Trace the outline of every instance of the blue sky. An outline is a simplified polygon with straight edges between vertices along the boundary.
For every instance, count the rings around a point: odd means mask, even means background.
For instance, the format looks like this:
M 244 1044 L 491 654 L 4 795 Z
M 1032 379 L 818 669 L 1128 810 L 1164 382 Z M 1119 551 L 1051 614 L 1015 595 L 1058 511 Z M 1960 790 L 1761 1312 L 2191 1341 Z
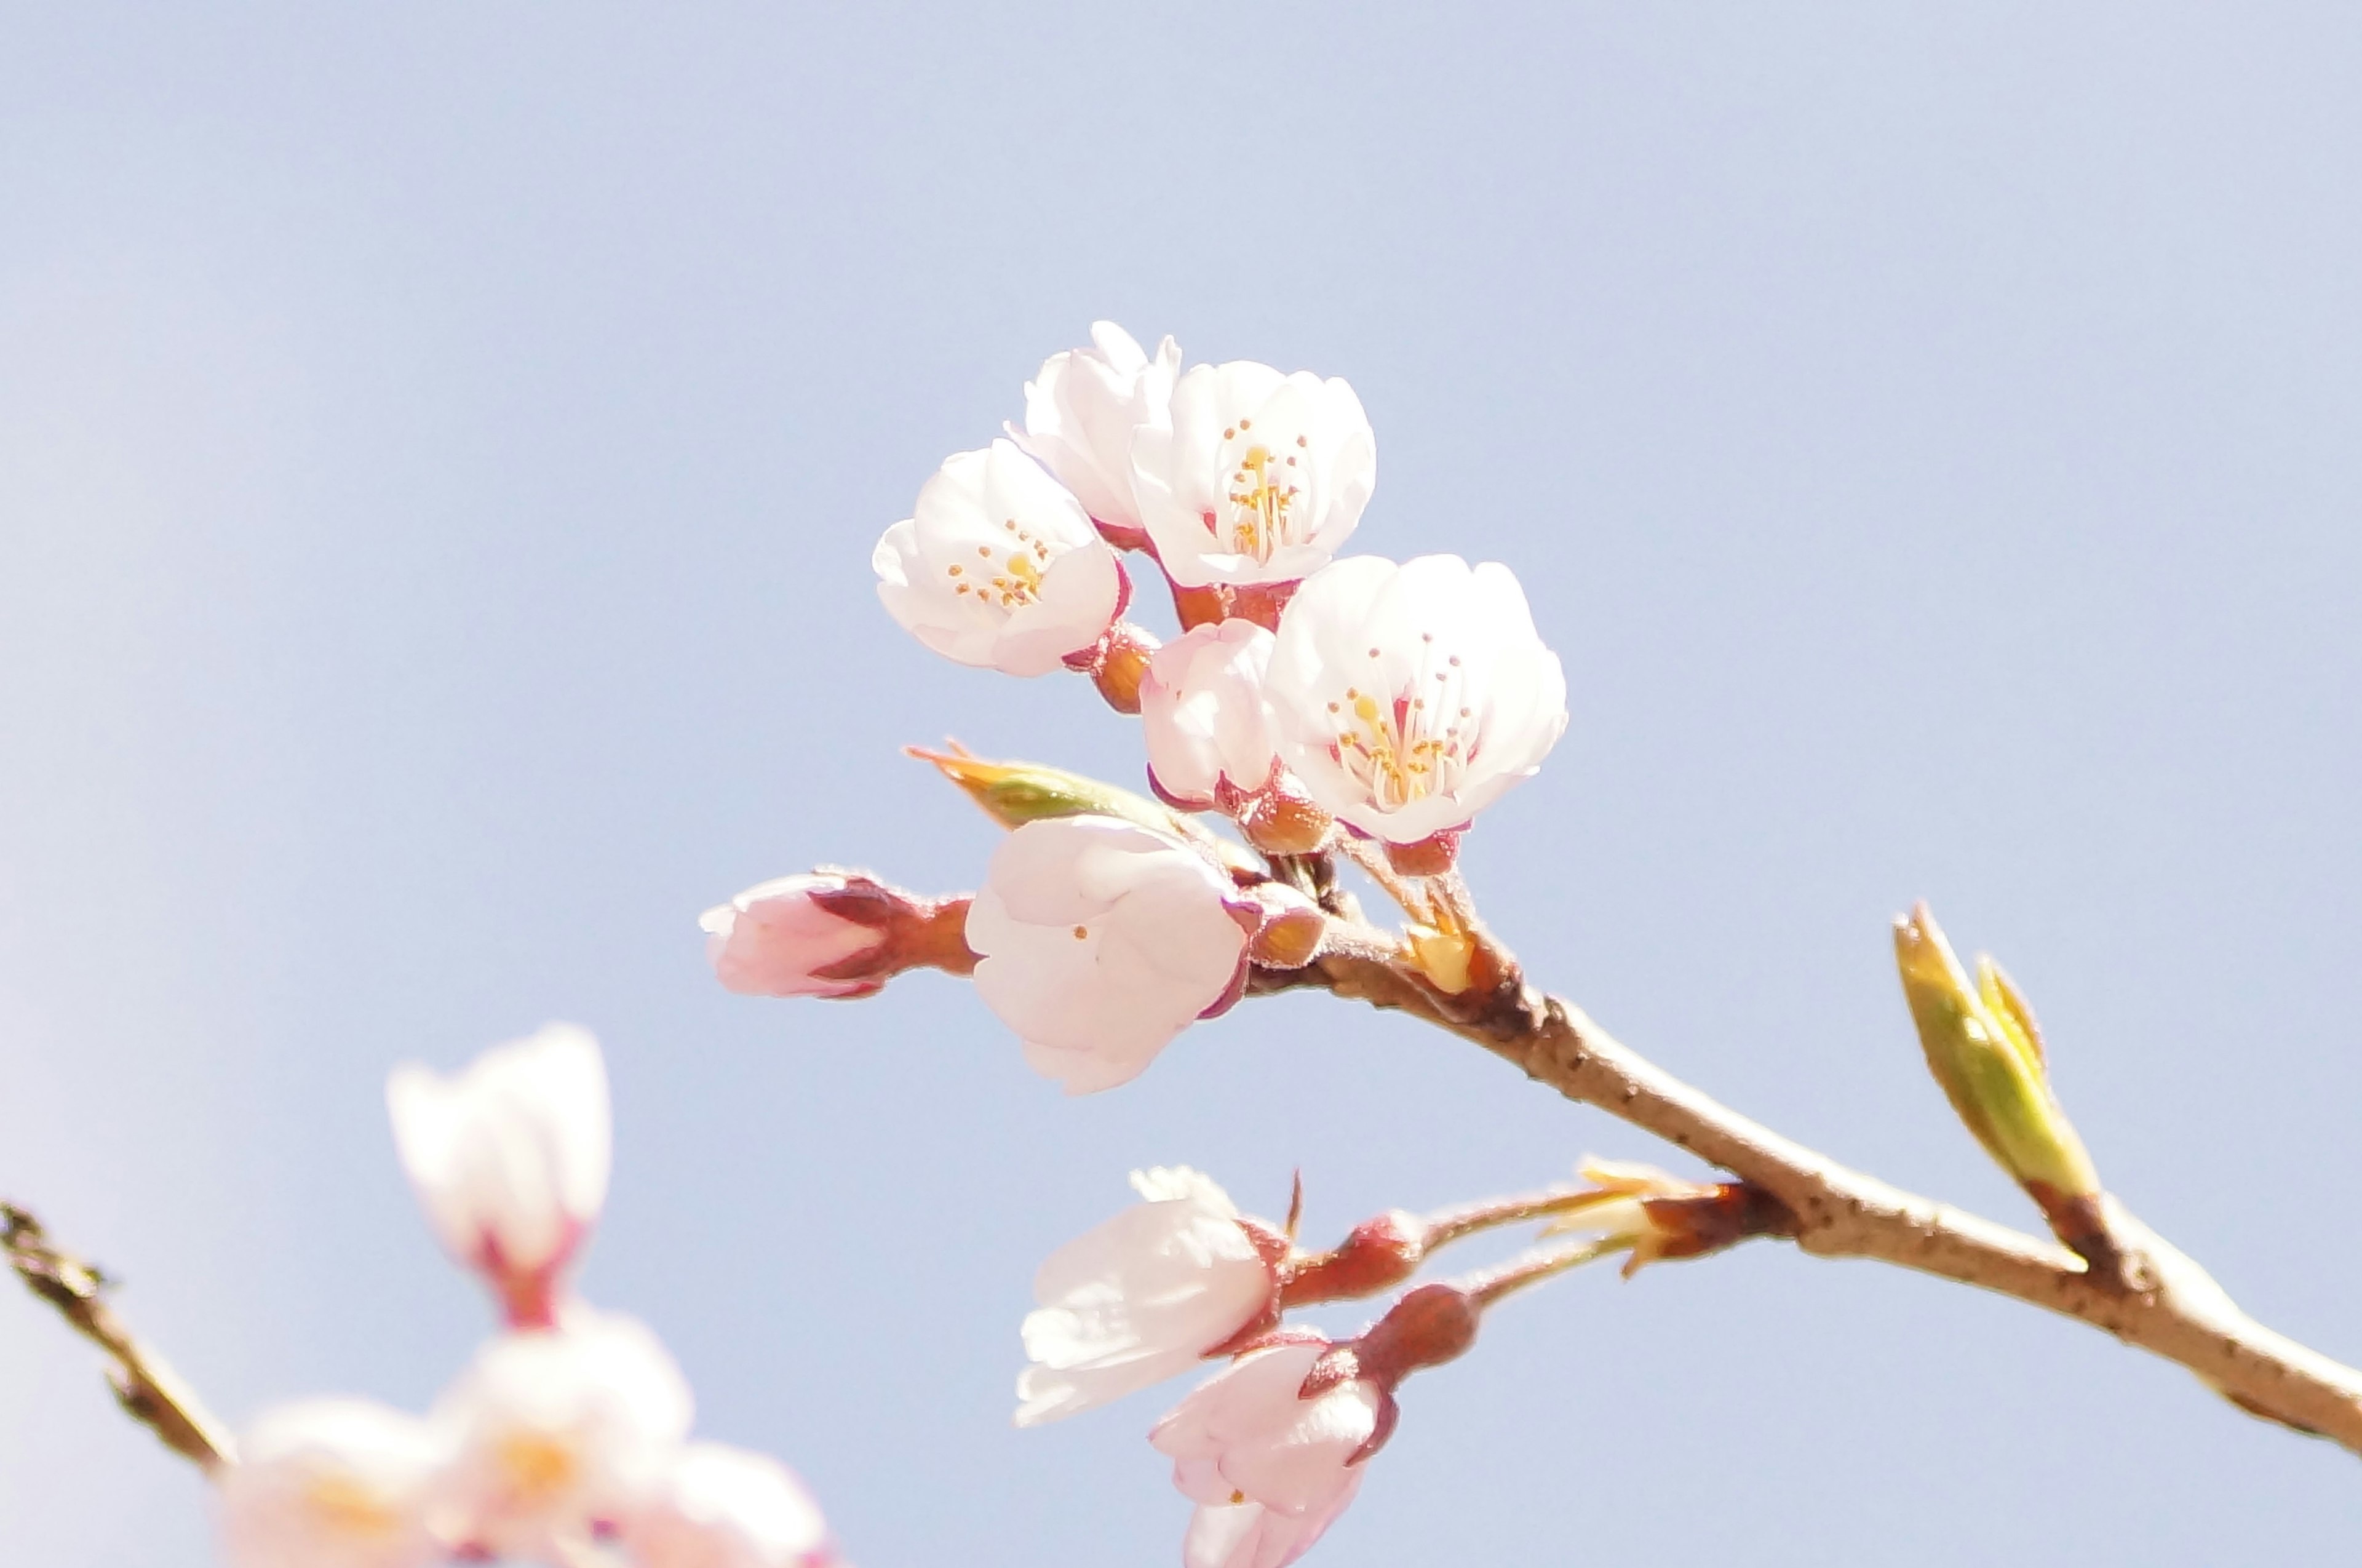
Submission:
M 896 748 L 939 738 L 1135 778 L 1137 737 L 1073 679 L 1010 680 L 933 660 L 877 610 L 866 558 L 944 453 L 987 441 L 1038 362 L 1105 315 L 1204 359 L 1249 357 L 1351 379 L 1378 430 L 1380 480 L 1356 545 L 1509 562 L 1568 669 L 1573 723 L 1546 772 L 1486 816 L 1467 854 L 1482 906 L 1538 976 L 1672 1070 L 1851 1164 L 2003 1219 L 2031 1221 L 1926 1081 L 1890 967 L 1887 917 L 1926 895 L 1963 947 L 1996 951 L 2041 1010 L 2061 1090 L 2114 1188 L 2269 1322 L 2344 1357 L 2362 1356 L 2353 1187 L 2362 679 L 2359 17 L 2333 6 L 1341 6 L 128 7 L 17 14 L 0 58 L 0 1186 L 125 1276 L 127 1307 L 226 1415 L 332 1388 L 422 1405 L 467 1354 L 483 1314 L 411 1208 L 382 1123 L 382 1075 L 571 1018 L 605 1040 L 618 1087 L 616 1194 L 585 1284 L 665 1333 L 700 1388 L 701 1430 L 798 1464 L 864 1565 L 1175 1562 L 1185 1508 L 1143 1441 L 1158 1396 L 1034 1433 L 1007 1428 L 1028 1279 L 1049 1249 L 1121 1205 L 1132 1165 L 1195 1163 L 1268 1213 L 1304 1170 L 1310 1231 L 1561 1177 L 1579 1155 L 1662 1156 L 1461 1044 L 1314 996 L 1261 1001 L 1186 1036 L 1131 1088 L 1065 1101 L 961 987 L 922 976 L 862 1006 L 745 1002 L 711 984 L 694 917 L 743 885 L 828 859 L 946 889 L 975 882 L 994 830 Z M 2238 1417 L 2171 1368 L 1998 1298 L 1761 1245 L 1634 1281 L 1580 1275 L 1505 1309 L 1469 1359 L 1408 1386 L 1402 1426 L 1319 1562 L 2270 1562 L 2341 1548 L 2362 1523 L 2351 1458 Z M 0 1531 L 28 1562 L 141 1566 L 209 1562 L 200 1485 L 110 1409 L 89 1358 L 28 1301 L 0 1293 Z

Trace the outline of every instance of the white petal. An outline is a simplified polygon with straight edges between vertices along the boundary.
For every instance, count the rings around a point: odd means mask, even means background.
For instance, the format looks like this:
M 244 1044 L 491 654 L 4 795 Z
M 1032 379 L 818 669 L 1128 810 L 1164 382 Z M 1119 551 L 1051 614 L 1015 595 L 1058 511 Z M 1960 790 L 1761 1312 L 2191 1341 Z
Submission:
M 425 1423 L 405 1414 L 361 1400 L 331 1398 L 279 1407 L 264 1414 L 240 1437 L 240 1462 L 221 1474 L 221 1517 L 225 1555 L 231 1568 L 418 1568 L 442 1556 L 426 1523 L 427 1487 L 444 1454 Z

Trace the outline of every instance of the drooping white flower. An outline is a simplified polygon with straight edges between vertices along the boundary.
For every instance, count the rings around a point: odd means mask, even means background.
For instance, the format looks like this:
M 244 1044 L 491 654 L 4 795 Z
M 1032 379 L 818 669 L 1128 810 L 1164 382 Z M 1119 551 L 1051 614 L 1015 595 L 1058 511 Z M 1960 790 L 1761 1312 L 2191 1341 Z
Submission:
M 1243 980 L 1246 940 L 1261 916 L 1204 858 L 1177 839 L 1115 818 L 1085 815 L 1032 822 L 1016 828 L 998 847 L 966 918 L 966 939 L 981 959 L 974 974 L 978 996 L 1024 1041 L 1027 1062 L 1075 1095 L 1107 1088 L 1134 1078 L 1181 1028 L 1235 1001 Z
M 527 1561 L 568 1561 L 562 1554 L 613 1530 L 654 1501 L 687 1435 L 693 1413 L 690 1391 L 673 1360 L 647 1327 L 626 1316 L 577 1306 L 569 1308 L 556 1329 L 505 1332 L 489 1342 L 436 1406 L 433 1419 L 453 1457 L 442 1474 L 436 1501 L 442 1533 L 457 1549 Z
M 513 1322 L 545 1323 L 556 1308 L 556 1287 L 602 1210 L 613 1160 L 609 1088 L 597 1043 L 586 1031 L 554 1023 L 532 1037 L 488 1050 L 460 1074 L 446 1078 L 416 1064 L 398 1067 L 387 1081 L 388 1102 L 400 1159 L 438 1237 L 455 1257 L 483 1273 L 502 1294 Z
M 1375 439 L 1358 398 L 1345 381 L 1301 372 L 1286 374 L 1251 360 L 1192 367 L 1173 388 L 1169 418 L 1143 425 L 1133 437 L 1132 455 L 1142 519 L 1167 574 L 1181 587 L 1277 583 L 1302 579 L 1327 563 L 1354 528 L 1375 483 Z
M 1249 1353 L 1192 1393 L 1151 1432 L 1151 1442 L 1175 1461 L 1175 1485 L 1201 1507 L 1190 1529 L 1189 1568 L 1276 1568 L 1302 1554 L 1350 1501 L 1359 1484 L 1364 1450 L 1379 1433 L 1385 1394 L 1363 1378 L 1346 1378 L 1307 1399 L 1299 1391 L 1328 1343 L 1286 1343 Z M 1261 1516 L 1228 1512 L 1244 1507 L 1260 1507 Z
M 1275 641 L 1271 633 L 1252 622 L 1236 618 L 1200 625 L 1157 649 L 1140 687 L 1142 718 L 1151 782 L 1169 801 L 1196 810 L 1214 806 L 1229 792 L 1250 795 L 1266 786 L 1278 756 L 1262 689 Z
M 873 556 L 880 599 L 891 615 L 927 646 L 964 664 L 1031 677 L 1057 669 L 1067 657 L 1091 650 L 1121 612 L 1128 590 L 1120 565 L 1074 495 L 1012 442 L 1002 438 L 983 450 L 955 454 L 922 489 L 912 516 L 889 528 Z
M 1365 834 L 1404 846 L 1463 827 L 1476 812 L 1536 770 L 1566 725 L 1565 685 L 1559 659 L 1538 637 L 1523 591 L 1507 567 L 1489 562 L 1472 569 L 1456 556 L 1429 556 L 1401 565 L 1370 556 L 1338 561 L 1303 583 L 1283 614 L 1264 687 L 1286 763 L 1319 803 Z
M 1009 428 L 1010 436 L 1071 491 L 1092 519 L 1120 535 L 1137 533 L 1142 522 L 1134 492 L 1131 449 L 1136 428 L 1167 421 L 1181 355 L 1173 337 L 1164 338 L 1153 360 L 1129 334 L 1113 323 L 1101 321 L 1091 326 L 1092 347 L 1054 354 L 1025 389 L 1024 429 Z
M 1033 1286 L 1039 1307 L 1023 1320 L 1022 1339 L 1032 1364 L 1021 1375 L 1015 1425 L 1032 1426 L 1089 1409 L 1187 1370 L 1206 1355 L 1262 1321 L 1275 1320 L 1279 1260 L 1286 1242 L 1265 1226 L 1251 1231 L 1227 1193 L 1209 1176 L 1177 1166 L 1133 1172 L 1131 1179 L 1142 1202 L 1057 1250 L 1041 1267 Z
M 441 1560 L 441 1549 L 427 1527 L 427 1494 L 443 1452 L 425 1421 L 359 1398 L 325 1398 L 282 1406 L 266 1412 L 239 1439 L 239 1462 L 221 1472 L 221 1523 L 226 1558 L 231 1568 L 414 1568 Z
M 829 872 L 789 876 L 756 885 L 701 916 L 701 927 L 708 935 L 708 957 L 723 987 L 736 993 L 765 996 L 846 998 L 874 993 L 884 983 L 881 977 L 857 970 L 889 943 L 884 925 L 858 922 L 833 911 L 829 901 L 846 893 L 847 878 Z
M 694 1442 L 680 1450 L 652 1499 L 624 1526 L 622 1535 L 637 1568 L 821 1568 L 836 1561 L 822 1511 L 792 1472 L 770 1456 L 711 1442 Z

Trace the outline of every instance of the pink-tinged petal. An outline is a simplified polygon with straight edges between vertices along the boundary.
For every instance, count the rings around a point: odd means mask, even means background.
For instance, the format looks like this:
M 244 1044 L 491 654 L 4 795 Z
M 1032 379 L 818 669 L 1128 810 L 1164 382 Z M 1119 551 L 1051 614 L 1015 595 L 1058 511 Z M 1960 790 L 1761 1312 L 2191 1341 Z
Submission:
M 1229 912 L 1230 886 L 1197 852 L 1176 839 L 1116 819 L 1085 816 L 1029 823 L 1002 841 L 966 917 L 966 943 L 981 957 L 974 975 L 978 996 L 1025 1041 L 1028 1062 L 1074 1093 L 1093 1092 L 1136 1077 L 1171 1038 L 1229 989 L 1244 961 L 1246 934 Z
M 821 1510 L 793 1473 L 770 1456 L 701 1441 L 682 1449 L 646 1505 L 625 1519 L 621 1535 L 637 1568 L 803 1568 L 834 1560 L 828 1529 Z
M 628 1317 L 575 1307 L 554 1330 L 505 1333 L 488 1342 L 436 1406 L 433 1420 L 454 1458 L 440 1475 L 436 1509 L 454 1547 L 530 1561 L 549 1559 L 649 1506 L 657 1496 L 690 1426 L 693 1400 L 677 1364 L 646 1326 Z
M 1261 687 L 1275 642 L 1271 634 L 1249 621 L 1234 619 L 1198 626 L 1161 647 L 1152 658 L 1141 687 L 1142 717 L 1151 778 L 1167 798 L 1199 809 L 1216 803 L 1225 788 L 1246 794 L 1264 787 L 1277 755 Z
M 414 1065 L 397 1068 L 388 1080 L 388 1104 L 400 1158 L 437 1234 L 454 1256 L 489 1275 L 497 1287 L 528 1296 L 567 1266 L 603 1206 L 612 1160 L 612 1127 L 606 1076 L 596 1043 L 585 1031 L 555 1023 L 528 1039 L 489 1050 L 461 1074 L 447 1078 Z
M 1060 1249 L 1043 1264 L 1033 1286 L 1040 1308 L 1025 1319 L 1021 1334 L 1032 1366 L 1021 1376 L 1017 1426 L 1031 1426 L 1087 1409 L 1187 1370 L 1206 1354 L 1270 1312 L 1276 1303 L 1277 1277 L 1218 1185 L 1185 1168 L 1135 1174 L 1134 1182 L 1147 1199 Z
M 1299 1393 L 1306 1378 L 1330 1348 L 1325 1342 L 1286 1343 L 1248 1353 L 1192 1393 L 1151 1432 L 1152 1444 L 1175 1461 L 1175 1486 L 1200 1504 L 1230 1502 L 1235 1494 L 1291 1518 L 1324 1510 L 1354 1483 L 1356 1457 L 1375 1429 L 1382 1394 L 1360 1379 L 1347 1379 L 1308 1398 Z
M 1014 441 L 1062 481 L 1098 524 L 1123 532 L 1136 531 L 1141 522 L 1132 483 L 1131 449 L 1134 432 L 1142 425 L 1168 420 L 1171 392 L 1179 370 L 1179 350 L 1171 337 L 1164 339 L 1153 360 L 1119 326 L 1102 321 L 1091 326 L 1092 347 L 1053 355 L 1025 389 L 1025 428 L 1009 430 Z
M 1305 581 L 1284 613 L 1264 689 L 1283 760 L 1319 805 L 1366 835 L 1402 846 L 1464 828 L 1474 814 L 1536 770 L 1566 726 L 1564 678 L 1559 661 L 1536 635 L 1524 597 L 1507 569 L 1490 562 L 1473 569 L 1456 557 L 1436 555 L 1398 565 L 1374 557 L 1340 560 Z
M 1200 1504 L 1194 1513 L 1184 1543 L 1184 1568 L 1286 1568 L 1307 1553 L 1355 1497 L 1364 1473 L 1358 1469 L 1350 1473 L 1350 1482 L 1321 1508 L 1291 1518 L 1253 1502 Z
M 1344 381 L 1240 361 L 1190 369 L 1174 386 L 1168 418 L 1136 431 L 1131 448 L 1134 487 L 1142 522 L 1170 578 L 1182 588 L 1281 583 L 1301 578 L 1327 562 L 1355 525 L 1374 485 L 1375 441 L 1359 400 Z
M 986 449 L 953 455 L 922 490 L 911 517 L 888 529 L 872 557 L 881 602 L 892 616 L 927 646 L 961 663 L 1031 677 L 1060 668 L 1065 656 L 1090 647 L 1114 620 L 1123 598 L 1123 580 L 1113 554 L 1075 497 L 1011 442 L 1003 438 Z

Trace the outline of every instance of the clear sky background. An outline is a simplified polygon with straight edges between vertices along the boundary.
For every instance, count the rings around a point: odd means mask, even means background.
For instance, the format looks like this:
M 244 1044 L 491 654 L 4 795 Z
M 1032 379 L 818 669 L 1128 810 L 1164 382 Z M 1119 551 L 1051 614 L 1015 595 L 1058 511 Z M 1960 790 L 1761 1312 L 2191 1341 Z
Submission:
M 2113 1186 L 2272 1325 L 2362 1357 L 2356 976 L 2362 973 L 2362 14 L 2340 6 L 8 6 L 0 41 L 0 1186 L 124 1276 L 126 1308 L 226 1416 L 328 1389 L 425 1405 L 484 1326 L 471 1285 L 442 1264 L 393 1165 L 380 1086 L 398 1059 L 450 1065 L 555 1016 L 601 1034 L 618 1086 L 617 1185 L 586 1288 L 656 1324 L 690 1369 L 706 1434 L 775 1451 L 805 1472 L 864 1568 L 1175 1562 L 1186 1508 L 1142 1439 L 1164 1393 L 1030 1434 L 1007 1426 L 1031 1271 L 1052 1247 L 1120 1208 L 1131 1165 L 1196 1163 L 1269 1214 L 1301 1165 L 1314 1239 L 1385 1206 L 1426 1207 L 1562 1177 L 1578 1155 L 1662 1156 L 1462 1043 L 1319 997 L 1258 1002 L 1186 1035 L 1132 1088 L 1065 1101 L 962 986 L 924 975 L 865 1005 L 743 1001 L 711 982 L 694 917 L 749 882 L 838 859 L 931 889 L 972 885 L 995 832 L 896 747 L 944 737 L 1136 778 L 1137 735 L 1072 678 L 1019 682 L 933 659 L 877 607 L 867 555 L 944 454 L 987 441 L 1039 362 L 1105 315 L 1204 359 L 1246 357 L 1349 377 L 1378 429 L 1381 480 L 1355 546 L 1507 561 L 1567 666 L 1573 722 L 1545 773 L 1486 816 L 1468 852 L 1482 904 L 1536 973 L 1646 1053 L 1783 1130 L 1893 1180 L 2029 1223 L 1924 1076 L 1890 965 L 1888 917 L 1924 894 L 1964 946 L 1999 953 L 2041 1011 L 2061 1088 Z M 1504 1309 L 1468 1360 L 1410 1384 L 1402 1427 L 1316 1562 L 1977 1565 L 2334 1560 L 2362 1536 L 2362 1471 L 2349 1455 L 2238 1416 L 2176 1369 L 2003 1299 L 1763 1244 L 1623 1283 L 1594 1270 Z M 209 1562 L 202 1485 L 111 1408 L 91 1355 L 18 1291 L 0 1288 L 0 1555 L 49 1568 Z

